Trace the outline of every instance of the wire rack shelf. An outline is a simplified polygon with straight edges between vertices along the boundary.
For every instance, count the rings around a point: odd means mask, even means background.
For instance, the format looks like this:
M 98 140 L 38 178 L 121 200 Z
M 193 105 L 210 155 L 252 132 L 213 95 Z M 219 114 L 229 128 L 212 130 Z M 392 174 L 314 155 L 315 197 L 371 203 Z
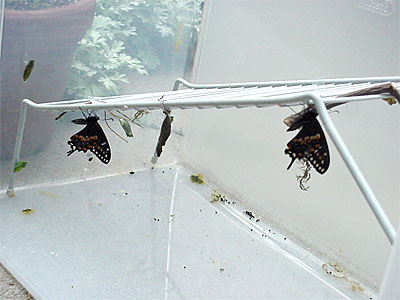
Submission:
M 231 108 L 282 106 L 291 106 L 313 104 L 320 117 L 324 127 L 328 133 L 382 228 L 390 242 L 393 243 L 396 232 L 354 160 L 350 152 L 335 127 L 327 111 L 326 105 L 336 103 L 366 101 L 385 99 L 392 96 L 386 93 L 370 95 L 344 97 L 340 95 L 363 89 L 369 88 L 378 83 L 391 83 L 395 89 L 400 89 L 400 76 L 393 77 L 374 77 L 307 80 L 214 84 L 194 84 L 179 78 L 175 80 L 173 91 L 116 96 L 112 97 L 94 97 L 85 99 L 44 103 L 39 104 L 27 99 L 22 100 L 17 134 L 7 194 L 13 197 L 15 181 L 14 165 L 19 159 L 26 116 L 28 107 L 43 111 L 72 111 L 81 109 L 98 110 L 107 110 L 118 109 L 123 110 L 140 109 L 154 110 L 163 109 L 159 99 L 163 98 L 163 105 L 171 109 L 201 109 L 214 108 L 218 109 Z M 186 88 L 180 90 L 181 85 Z

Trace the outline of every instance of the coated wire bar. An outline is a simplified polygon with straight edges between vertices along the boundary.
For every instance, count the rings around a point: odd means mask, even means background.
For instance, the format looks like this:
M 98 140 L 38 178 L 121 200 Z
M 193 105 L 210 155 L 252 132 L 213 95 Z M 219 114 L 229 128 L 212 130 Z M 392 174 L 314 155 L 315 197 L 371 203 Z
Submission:
M 315 105 L 324 127 L 330 136 L 334 144 L 359 188 L 382 228 L 391 244 L 393 244 L 396 234 L 394 227 L 393 227 L 376 197 L 366 180 L 347 147 L 333 123 L 328 113 L 323 100 L 318 97 L 313 97 L 312 103 Z

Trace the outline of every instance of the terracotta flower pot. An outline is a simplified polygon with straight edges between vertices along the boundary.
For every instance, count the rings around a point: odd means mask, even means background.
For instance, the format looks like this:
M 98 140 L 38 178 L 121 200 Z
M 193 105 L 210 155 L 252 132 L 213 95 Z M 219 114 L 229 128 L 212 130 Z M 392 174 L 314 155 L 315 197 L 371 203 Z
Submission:
M 66 6 L 40 10 L 20 11 L 6 9 L 5 14 L 0 71 L 1 77 L 1 88 L 0 92 L 1 98 L 0 130 L 1 158 L 8 158 L 12 156 L 15 143 L 21 100 L 27 98 L 39 103 L 60 100 L 63 95 L 73 55 L 77 45 L 93 22 L 96 0 L 81 0 Z M 48 144 L 54 127 L 54 114 L 47 112 L 40 112 L 29 109 L 27 116 L 21 152 L 22 155 L 38 151 Z M 30 60 L 34 60 L 34 67 L 30 76 L 27 81 L 23 82 L 23 74 L 25 66 Z

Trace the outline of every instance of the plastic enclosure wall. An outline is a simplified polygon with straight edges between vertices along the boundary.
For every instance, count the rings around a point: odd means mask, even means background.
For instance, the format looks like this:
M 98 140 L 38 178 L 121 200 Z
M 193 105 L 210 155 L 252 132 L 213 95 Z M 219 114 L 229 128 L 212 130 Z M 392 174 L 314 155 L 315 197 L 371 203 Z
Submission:
M 350 175 L 334 146 L 328 138 L 331 155 L 330 169 L 322 176 L 313 170 L 310 182 L 310 189 L 306 192 L 300 190 L 295 176 L 302 173 L 294 163 L 290 171 L 285 170 L 291 159 L 283 153 L 287 142 L 297 133 L 288 133 L 282 120 L 292 113 L 289 109 L 275 107 L 262 109 L 192 110 L 190 115 L 183 159 L 218 183 L 223 189 L 236 197 L 266 223 L 277 221 L 282 229 L 292 232 L 304 245 L 334 262 L 339 262 L 378 288 L 389 256 L 390 244 Z M 192 78 L 198 83 L 210 83 L 379 76 L 394 76 L 400 73 L 399 1 L 384 1 L 392 4 L 389 11 L 377 12 L 363 5 L 364 1 L 280 1 L 248 0 L 234 1 L 212 0 L 207 3 L 203 36 L 198 48 L 198 71 Z M 341 135 L 395 228 L 399 222 L 400 212 L 399 202 L 400 190 L 399 154 L 400 144 L 399 108 L 380 101 L 345 105 L 338 108 L 340 112 L 331 115 Z

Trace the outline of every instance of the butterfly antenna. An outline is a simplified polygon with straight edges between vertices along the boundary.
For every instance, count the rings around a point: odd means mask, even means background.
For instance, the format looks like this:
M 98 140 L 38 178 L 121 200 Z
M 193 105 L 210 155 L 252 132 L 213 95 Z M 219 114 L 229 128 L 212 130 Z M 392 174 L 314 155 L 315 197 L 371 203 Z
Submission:
M 85 113 L 84 112 L 80 106 L 79 108 L 81 112 L 85 118 L 86 120 L 87 117 Z

